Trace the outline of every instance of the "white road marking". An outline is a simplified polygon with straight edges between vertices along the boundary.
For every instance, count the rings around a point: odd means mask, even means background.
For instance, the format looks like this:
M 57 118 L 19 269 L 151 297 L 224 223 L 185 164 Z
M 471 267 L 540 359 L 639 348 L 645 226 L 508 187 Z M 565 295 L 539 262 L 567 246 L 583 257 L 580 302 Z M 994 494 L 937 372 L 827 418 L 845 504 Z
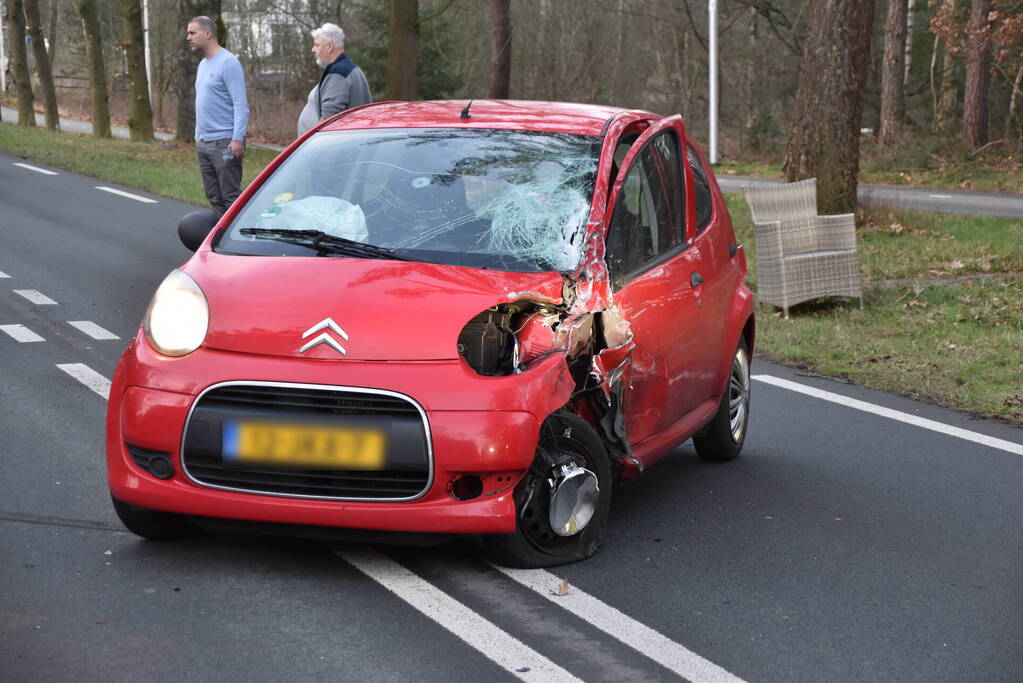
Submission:
M 95 186 L 95 189 L 132 199 L 144 203 L 158 203 L 157 200 L 152 199 L 113 188 L 105 186 Z
M 887 408 L 831 392 L 818 389 L 788 380 L 767 375 L 754 375 L 753 379 L 769 384 L 862 411 L 899 421 L 919 427 L 1015 454 L 1023 456 L 1023 445 L 971 431 L 955 427 L 900 411 Z
M 57 302 L 36 290 L 12 290 L 17 294 L 23 297 L 33 303 L 39 305 L 56 305 Z
M 29 165 L 29 164 L 15 162 L 13 165 L 35 172 L 46 175 L 58 175 L 58 173 L 56 172 Z
M 611 606 L 575 587 L 570 587 L 566 595 L 554 595 L 562 580 L 545 570 L 526 570 L 501 567 L 494 565 L 496 569 L 515 581 L 560 606 L 675 673 L 695 683 L 706 682 L 718 682 L 741 683 L 741 679 L 668 638 L 652 628 L 638 622 Z
M 45 339 L 21 324 L 9 324 L 7 325 L 0 325 L 0 330 L 12 337 L 16 341 L 24 343 L 29 342 L 40 342 L 45 341 Z
M 0 279 L 10 278 L 10 275 L 7 274 L 2 271 L 0 271 Z
M 68 321 L 69 324 L 96 340 L 115 340 L 120 338 L 118 336 L 96 324 L 90 321 Z
M 556 664 L 398 563 L 372 549 L 335 551 L 339 556 L 406 602 L 519 679 L 525 681 L 579 681 L 576 677 Z
M 73 363 L 71 364 L 56 364 L 58 368 L 74 378 L 87 387 L 105 399 L 108 399 L 111 385 L 111 381 L 84 364 L 80 363 Z
M 941 194 L 930 194 L 928 195 L 930 198 L 945 199 L 953 199 L 953 195 Z

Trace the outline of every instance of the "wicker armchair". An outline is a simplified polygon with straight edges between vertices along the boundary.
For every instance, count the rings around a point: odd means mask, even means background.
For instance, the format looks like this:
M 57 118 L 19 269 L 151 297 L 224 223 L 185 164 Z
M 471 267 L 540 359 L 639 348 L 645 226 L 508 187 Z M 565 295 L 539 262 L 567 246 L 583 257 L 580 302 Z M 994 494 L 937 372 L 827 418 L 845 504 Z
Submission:
M 853 214 L 817 216 L 816 179 L 810 179 L 782 185 L 744 186 L 744 193 L 753 218 L 757 249 L 758 300 L 781 307 L 787 319 L 789 307 L 807 300 L 824 296 L 846 296 L 859 299 L 861 309 L 863 301 Z

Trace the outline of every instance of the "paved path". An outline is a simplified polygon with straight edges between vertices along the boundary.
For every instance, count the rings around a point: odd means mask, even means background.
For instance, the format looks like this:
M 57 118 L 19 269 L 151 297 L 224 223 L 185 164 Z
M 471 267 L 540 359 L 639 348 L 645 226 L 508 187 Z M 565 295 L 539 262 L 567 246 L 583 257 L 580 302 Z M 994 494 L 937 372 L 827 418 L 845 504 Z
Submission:
M 104 385 L 163 276 L 190 256 L 176 239 L 175 223 L 194 206 L 36 164 L 0 154 L 0 507 L 0 670 L 8 680 L 446 680 L 641 680 L 856 681 L 1017 681 L 1023 668 L 1023 536 L 1023 431 L 755 360 L 752 419 L 744 453 L 735 463 L 703 464 L 686 443 L 638 480 L 615 491 L 605 545 L 593 559 L 550 572 L 502 573 L 482 560 L 471 540 L 431 550 L 398 547 L 376 549 L 215 535 L 178 543 L 144 543 L 122 530 L 110 508 L 104 472 Z M 571 586 L 565 600 L 550 594 L 564 578 Z
M 60 127 L 62 131 L 72 132 L 87 135 L 92 135 L 92 122 L 65 117 L 60 117 Z M 17 123 L 17 110 L 6 106 L 0 106 L 0 117 L 5 122 Z M 125 139 L 130 139 L 130 133 L 127 127 L 123 126 L 112 125 L 111 129 L 114 137 Z M 283 150 L 284 146 L 252 143 L 250 146 L 277 151 Z M 153 134 L 158 140 L 169 141 L 174 139 L 173 134 L 157 131 Z M 37 125 L 41 127 L 45 126 L 45 118 L 44 114 L 36 112 L 35 117 Z

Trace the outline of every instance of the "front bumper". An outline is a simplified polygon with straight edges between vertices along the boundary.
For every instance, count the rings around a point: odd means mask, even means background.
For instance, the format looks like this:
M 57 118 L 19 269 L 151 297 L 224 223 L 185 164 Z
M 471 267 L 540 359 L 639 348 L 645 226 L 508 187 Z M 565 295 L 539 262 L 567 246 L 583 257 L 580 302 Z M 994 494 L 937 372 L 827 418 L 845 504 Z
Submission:
M 511 492 L 532 460 L 540 423 L 568 400 L 574 385 L 563 357 L 553 356 L 524 373 L 507 377 L 479 377 L 459 361 L 387 362 L 321 361 L 231 353 L 203 348 L 181 359 L 159 356 L 139 334 L 127 347 L 113 378 L 107 420 L 107 461 L 110 492 L 120 500 L 133 505 L 182 514 L 273 523 L 302 524 L 376 530 L 436 533 L 509 533 L 515 530 L 515 507 Z M 210 386 L 230 381 L 274 382 L 366 388 L 399 392 L 419 402 L 426 414 L 432 449 L 433 473 L 430 485 L 420 497 L 406 502 L 366 502 L 351 500 L 324 500 L 221 490 L 201 485 L 186 476 L 181 467 L 181 442 L 188 414 L 197 396 Z M 162 481 L 138 465 L 127 450 L 127 444 L 169 454 L 175 471 L 172 477 Z M 479 474 L 484 482 L 483 496 L 466 501 L 455 500 L 449 489 L 453 478 L 466 473 Z

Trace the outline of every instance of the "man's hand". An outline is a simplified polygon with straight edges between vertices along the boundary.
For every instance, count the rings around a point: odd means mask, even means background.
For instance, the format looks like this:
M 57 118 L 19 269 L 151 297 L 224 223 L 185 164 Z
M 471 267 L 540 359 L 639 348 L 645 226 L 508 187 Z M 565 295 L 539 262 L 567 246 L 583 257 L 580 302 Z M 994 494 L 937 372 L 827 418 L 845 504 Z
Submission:
M 240 140 L 234 140 L 232 139 L 229 143 L 228 148 L 231 153 L 235 158 L 239 158 L 244 155 L 245 147 L 244 142 Z

